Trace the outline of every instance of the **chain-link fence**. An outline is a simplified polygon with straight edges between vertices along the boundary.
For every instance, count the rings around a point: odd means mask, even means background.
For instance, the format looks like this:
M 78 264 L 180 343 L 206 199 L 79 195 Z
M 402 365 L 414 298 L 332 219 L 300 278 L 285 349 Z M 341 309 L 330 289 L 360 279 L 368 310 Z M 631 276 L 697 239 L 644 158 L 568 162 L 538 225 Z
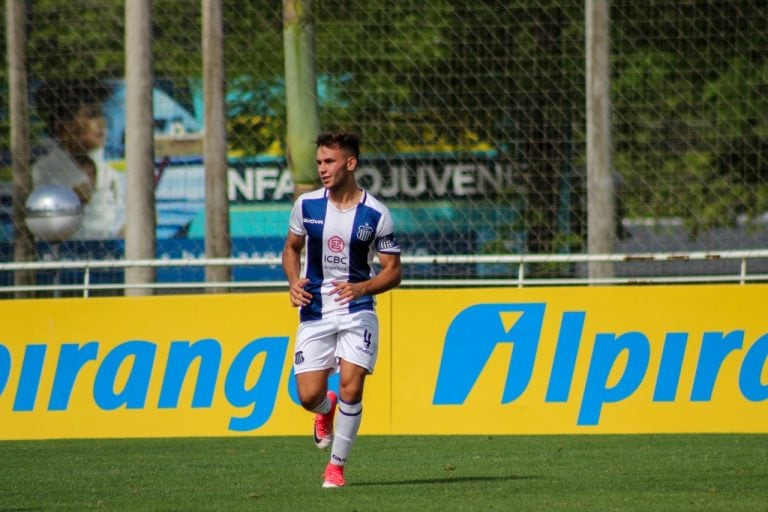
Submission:
M 550 254 L 586 252 L 585 15 L 583 2 L 428 0 L 314 1 L 317 91 L 321 127 L 345 127 L 361 134 L 364 156 L 358 175 L 361 184 L 390 205 L 405 254 Z M 768 237 L 768 18 L 763 0 L 611 1 L 612 134 L 617 200 L 617 253 L 765 248 Z M 95 220 L 53 251 L 49 244 L 37 244 L 38 258 L 122 258 L 121 214 L 125 169 L 124 2 L 115 0 L 27 0 L 27 60 L 31 98 L 33 178 L 54 171 L 39 170 L 53 144 L 75 147 L 76 115 L 84 94 L 100 103 L 104 116 L 103 143 L 81 148 L 73 161 L 83 172 L 101 175 L 92 189 Z M 285 97 L 282 5 L 278 1 L 224 0 L 224 19 L 231 256 L 276 256 L 282 248 L 292 196 L 291 174 L 285 163 Z M 204 255 L 205 182 L 202 157 L 201 10 L 200 0 L 155 0 L 152 5 L 157 229 L 157 258 L 190 258 Z M 412 265 L 406 276 L 497 276 L 516 272 L 513 265 Z M 0 240 L 3 261 L 13 260 L 14 227 L 10 217 L 9 141 L 6 129 L 0 136 L 4 157 L 3 213 Z M 278 266 L 236 270 L 233 279 L 281 279 Z M 159 270 L 157 280 L 200 279 L 203 270 Z M 529 270 L 533 275 L 568 274 L 579 270 L 564 265 Z

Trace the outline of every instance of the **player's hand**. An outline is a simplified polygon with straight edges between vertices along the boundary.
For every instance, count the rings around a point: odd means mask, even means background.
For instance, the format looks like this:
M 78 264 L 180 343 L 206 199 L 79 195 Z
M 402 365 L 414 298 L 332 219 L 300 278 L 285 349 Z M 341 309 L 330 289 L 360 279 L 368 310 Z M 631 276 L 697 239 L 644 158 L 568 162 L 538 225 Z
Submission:
M 364 295 L 365 293 L 365 283 L 351 283 L 344 281 L 332 281 L 334 288 L 330 290 L 329 295 L 337 295 L 335 301 L 341 304 L 346 304 Z
M 73 186 L 73 190 L 76 194 L 80 200 L 82 205 L 84 205 L 90 201 L 93 191 L 92 187 L 90 183 L 84 182 L 80 182 Z
M 305 306 L 309 304 L 312 298 L 312 294 L 304 290 L 304 286 L 310 281 L 306 278 L 299 278 L 290 285 L 289 294 L 291 305 L 294 307 Z

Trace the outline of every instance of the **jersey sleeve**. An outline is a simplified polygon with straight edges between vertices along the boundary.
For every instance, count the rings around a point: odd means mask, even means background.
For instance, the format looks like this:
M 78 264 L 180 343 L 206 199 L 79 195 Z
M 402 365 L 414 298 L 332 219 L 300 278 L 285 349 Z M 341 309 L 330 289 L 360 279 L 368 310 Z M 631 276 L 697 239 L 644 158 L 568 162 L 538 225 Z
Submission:
M 394 225 L 392 217 L 388 209 L 385 209 L 382 213 L 376 232 L 376 248 L 377 252 L 389 254 L 399 254 L 401 251 L 400 247 L 394 235 Z
M 300 198 L 295 201 L 290 215 L 289 224 L 289 230 L 297 235 L 303 236 L 307 233 L 303 223 L 302 206 L 302 198 Z

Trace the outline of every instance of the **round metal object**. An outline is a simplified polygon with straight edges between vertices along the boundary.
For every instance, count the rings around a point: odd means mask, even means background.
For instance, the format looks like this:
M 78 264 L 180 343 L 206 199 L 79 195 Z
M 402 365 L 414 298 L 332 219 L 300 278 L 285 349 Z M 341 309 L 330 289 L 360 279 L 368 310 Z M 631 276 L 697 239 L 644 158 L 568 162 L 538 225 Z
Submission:
M 44 185 L 34 189 L 27 199 L 25 205 L 27 226 L 36 238 L 49 242 L 61 242 L 66 240 L 78 230 L 82 219 L 82 205 L 74 191 L 67 187 L 59 185 Z

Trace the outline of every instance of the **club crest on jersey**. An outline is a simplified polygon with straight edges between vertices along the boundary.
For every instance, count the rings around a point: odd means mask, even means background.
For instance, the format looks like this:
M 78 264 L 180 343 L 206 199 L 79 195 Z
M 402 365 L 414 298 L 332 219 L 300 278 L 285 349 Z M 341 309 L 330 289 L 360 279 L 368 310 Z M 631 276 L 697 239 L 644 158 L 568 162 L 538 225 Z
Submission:
M 344 251 L 345 244 L 342 238 L 336 235 L 330 237 L 327 243 L 328 247 L 332 252 L 337 253 Z
M 358 239 L 365 242 L 371 240 L 374 232 L 373 227 L 367 224 L 358 227 L 356 235 Z

